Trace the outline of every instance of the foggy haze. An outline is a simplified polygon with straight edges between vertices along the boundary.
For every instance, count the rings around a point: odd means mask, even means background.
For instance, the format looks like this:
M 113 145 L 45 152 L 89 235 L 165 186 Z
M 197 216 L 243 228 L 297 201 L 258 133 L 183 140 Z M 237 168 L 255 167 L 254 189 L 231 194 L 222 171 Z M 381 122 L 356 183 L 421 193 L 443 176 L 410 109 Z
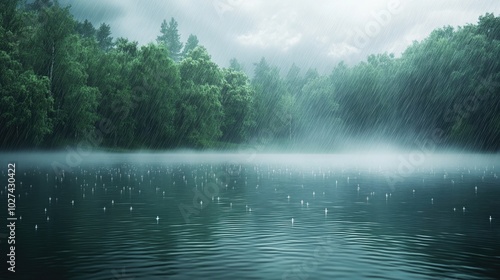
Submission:
M 77 20 L 87 19 L 97 26 L 102 23 L 110 24 L 113 38 L 124 37 L 145 44 L 155 41 L 158 36 L 161 22 L 165 19 L 175 18 L 179 24 L 179 30 L 181 41 L 185 42 L 190 34 L 198 36 L 201 45 L 205 46 L 216 63 L 227 68 L 230 58 L 237 58 L 245 67 L 247 74 L 253 74 L 253 65 L 262 57 L 266 57 L 270 63 L 281 68 L 284 76 L 292 63 L 296 63 L 304 72 L 309 68 L 317 68 L 320 73 L 329 73 L 341 60 L 351 65 L 365 59 L 370 54 L 389 52 L 398 55 L 415 40 L 423 40 L 432 30 L 446 26 L 462 26 L 476 22 L 478 17 L 487 12 L 500 13 L 500 2 L 487 0 L 443 1 L 366 0 L 356 1 L 332 1 L 324 0 L 311 2 L 303 1 L 245 1 L 241 0 L 187 1 L 180 0 L 168 1 L 157 0 L 142 2 L 131 0 L 101 1 L 97 0 L 79 1 L 62 0 L 61 5 L 71 4 L 72 12 Z

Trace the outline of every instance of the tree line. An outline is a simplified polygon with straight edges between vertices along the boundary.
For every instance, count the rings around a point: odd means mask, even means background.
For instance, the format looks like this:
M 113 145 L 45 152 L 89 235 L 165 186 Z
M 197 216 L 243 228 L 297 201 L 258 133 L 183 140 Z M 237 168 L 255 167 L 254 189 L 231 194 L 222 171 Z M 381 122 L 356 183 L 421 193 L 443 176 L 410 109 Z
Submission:
M 255 65 L 253 78 L 248 78 L 238 60 L 232 59 L 228 68 L 219 67 L 193 33 L 182 43 L 175 18 L 163 21 L 156 42 L 142 46 L 125 38 L 113 38 L 110 26 L 104 23 L 97 27 L 87 20 L 75 21 L 69 9 L 49 0 L 37 0 L 28 5 L 16 0 L 4 0 L 0 4 L 0 147 L 4 149 L 39 148 L 57 148 L 84 141 L 103 147 L 130 149 L 206 148 L 246 144 L 275 145 L 298 150 L 306 146 L 333 149 L 357 144 L 356 140 L 388 142 L 406 147 L 416 145 L 416 139 L 426 139 L 439 132 L 442 147 L 453 147 L 477 150 L 499 150 L 500 144 L 500 18 L 488 13 L 480 17 L 478 23 L 456 28 L 446 27 L 435 30 L 423 41 L 413 43 L 398 57 L 388 53 L 373 55 L 352 67 L 340 62 L 328 75 L 321 75 L 314 69 L 303 71 L 294 65 L 285 73 L 262 58 Z

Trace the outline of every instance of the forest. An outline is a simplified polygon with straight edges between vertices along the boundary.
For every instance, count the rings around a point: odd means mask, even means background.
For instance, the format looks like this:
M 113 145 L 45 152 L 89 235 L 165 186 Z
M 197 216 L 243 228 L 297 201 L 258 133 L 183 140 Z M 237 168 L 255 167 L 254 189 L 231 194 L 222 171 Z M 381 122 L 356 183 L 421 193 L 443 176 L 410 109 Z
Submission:
M 253 75 L 248 76 L 236 58 L 231 60 L 228 69 L 218 66 L 194 33 L 181 43 L 177 21 L 171 17 L 158 24 L 158 40 L 145 45 L 123 38 L 113 38 L 110 25 L 105 23 L 95 26 L 87 20 L 76 21 L 69 8 L 48 0 L 37 0 L 30 5 L 18 0 L 1 0 L 0 8 L 0 150 L 32 149 L 57 149 L 79 144 L 106 149 L 231 149 L 249 145 L 259 145 L 297 151 L 314 150 L 334 151 L 353 148 L 364 143 L 385 143 L 398 147 L 433 146 L 472 151 L 500 151 L 500 18 L 490 13 L 482 15 L 476 23 L 458 27 L 446 26 L 435 30 L 422 41 L 415 41 L 401 54 L 382 53 L 370 55 L 364 61 L 352 66 L 341 62 L 327 74 L 321 74 L 314 69 L 301 69 L 294 65 L 288 69 L 280 69 L 263 58 L 254 64 Z

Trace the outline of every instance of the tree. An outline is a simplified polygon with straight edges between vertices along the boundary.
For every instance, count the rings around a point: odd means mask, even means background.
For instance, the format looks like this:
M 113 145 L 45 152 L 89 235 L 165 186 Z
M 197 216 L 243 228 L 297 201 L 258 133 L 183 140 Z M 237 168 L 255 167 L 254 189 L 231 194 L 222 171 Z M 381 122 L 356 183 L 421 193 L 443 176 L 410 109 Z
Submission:
M 0 126 L 0 133 L 3 137 L 0 147 L 6 147 L 13 148 L 38 146 L 52 130 L 52 121 L 50 116 L 53 100 L 50 94 L 50 84 L 46 77 L 36 75 L 31 69 L 25 69 L 21 63 L 22 53 L 20 46 L 26 35 L 21 16 L 16 10 L 18 1 L 8 0 L 0 2 Z
M 99 28 L 96 32 L 96 37 L 99 47 L 104 51 L 109 51 L 113 46 L 113 38 L 109 35 L 111 35 L 111 30 L 110 26 L 104 23 L 102 23 Z
M 285 81 L 286 86 L 289 93 L 293 96 L 299 96 L 304 85 L 304 80 L 300 75 L 300 68 L 294 64 L 292 64 L 286 76 Z
M 131 57 L 128 58 L 130 59 L 135 58 L 137 55 L 139 51 L 138 50 L 138 41 L 130 42 L 125 38 L 121 37 L 116 40 L 116 50 L 119 52 L 126 54 Z
M 57 131 L 59 137 L 55 137 L 53 145 L 59 145 L 59 141 L 78 141 L 83 139 L 93 131 L 95 123 L 98 119 L 98 113 L 97 111 L 101 96 L 100 92 L 98 88 L 88 83 L 90 65 L 89 62 L 93 60 L 95 54 L 95 50 L 85 45 L 80 36 L 73 34 L 65 40 L 63 48 L 56 60 L 57 67 L 54 70 L 54 76 L 59 77 L 52 82 L 52 91 L 54 98 L 55 106 L 55 131 Z
M 192 81 L 196 85 L 201 85 L 206 84 L 215 86 L 220 87 L 223 79 L 219 68 L 217 64 L 212 61 L 210 56 L 207 51 L 203 46 L 199 46 L 189 53 L 188 57 L 183 60 L 180 66 L 180 70 L 182 81 Z
M 197 85 L 191 81 L 187 81 L 183 83 L 181 101 L 179 107 L 178 127 L 179 145 L 183 146 L 187 145 L 195 147 L 210 147 L 217 141 L 222 134 L 221 128 L 223 115 L 222 112 L 222 106 L 220 100 L 220 88 L 216 86 L 207 84 Z
M 133 147 L 137 124 L 133 116 L 134 105 L 138 105 L 132 97 L 132 87 L 130 82 L 133 78 L 132 68 L 138 56 L 137 42 L 130 42 L 123 38 L 117 38 L 116 48 L 106 52 L 102 52 L 95 42 L 93 46 L 87 47 L 91 55 L 88 60 L 87 71 L 89 75 L 86 83 L 90 86 L 98 88 L 101 95 L 101 101 L 98 107 L 99 120 L 96 124 L 96 128 L 100 129 L 100 121 L 107 122 L 112 128 L 106 130 L 105 138 L 101 141 L 103 145 L 128 148 Z
M 95 38 L 97 31 L 92 24 L 92 23 L 85 19 L 84 22 L 78 22 L 76 27 L 76 31 L 84 38 Z
M 160 33 L 162 34 L 157 37 L 157 42 L 162 45 L 163 45 L 168 49 L 170 56 L 174 61 L 178 62 L 181 56 L 181 52 L 183 45 L 180 40 L 180 36 L 178 30 L 178 24 L 173 17 L 168 24 L 165 19 L 161 25 Z
M 336 99 L 336 94 L 333 88 L 332 82 L 330 78 L 326 76 L 320 76 L 309 81 L 302 89 L 303 93 L 297 101 L 299 109 L 299 113 L 300 117 L 298 123 L 300 134 L 309 142 L 313 141 L 317 145 L 325 147 L 332 144 L 334 139 L 339 137 L 341 124 L 338 114 L 339 105 Z
M 204 47 L 200 46 L 191 51 L 188 55 L 180 64 L 180 72 L 182 83 L 181 97 L 178 104 L 179 112 L 177 116 L 178 138 L 179 145 L 188 144 L 199 147 L 204 147 L 212 145 L 222 134 L 221 128 L 223 119 L 223 115 L 221 101 L 221 89 L 223 82 L 223 78 L 218 66 L 212 61 L 210 56 Z
M 10 41 L 12 44 L 15 38 L 11 38 L 15 35 L 19 36 L 21 31 L 22 25 L 22 18 L 16 10 L 19 0 L 5 0 L 0 2 L 0 25 L 2 28 L 2 37 L 0 43 L 0 47 L 6 51 Z M 13 51 L 13 45 L 10 45 L 10 51 Z
M 127 148 L 213 147 L 219 141 L 238 143 L 257 140 L 282 144 L 315 143 L 322 148 L 339 143 L 340 137 L 346 137 L 346 143 L 358 138 L 372 143 L 376 140 L 391 141 L 411 148 L 422 139 L 435 139 L 436 128 L 441 134 L 435 145 L 498 152 L 500 144 L 500 18 L 488 13 L 480 17 L 477 23 L 455 28 L 448 26 L 434 30 L 427 38 L 408 47 L 399 58 L 387 53 L 370 55 L 363 61 L 350 67 L 340 62 L 329 75 L 321 75 L 313 68 L 302 75 L 300 69 L 294 64 L 282 78 L 279 68 L 271 65 L 263 58 L 255 66 L 254 77 L 250 82 L 237 59 L 231 59 L 229 69 L 220 69 L 194 35 L 190 34 L 183 49 L 176 20 L 163 21 L 157 43 L 139 47 L 138 43 L 122 38 L 113 41 L 110 26 L 104 23 L 96 30 L 88 20 L 76 22 L 67 7 L 61 7 L 58 1 L 36 0 L 30 4 L 17 0 L 0 0 L 0 136 L 0 148 L 59 147 L 86 139 L 100 132 L 96 144 Z M 102 120 L 107 124 L 103 131 Z
M 160 45 L 150 44 L 141 48 L 138 58 L 132 67 L 131 85 L 132 91 L 132 101 L 134 109 L 133 116 L 137 123 L 135 135 L 137 144 L 141 147 L 152 148 L 165 148 L 172 144 L 172 141 L 175 134 L 174 120 L 176 113 L 175 105 L 180 89 L 180 77 L 178 68 L 172 59 L 168 57 L 168 53 L 164 47 Z
M 28 10 L 36 11 L 40 11 L 44 9 L 45 8 L 49 8 L 53 6 L 54 5 L 53 1 L 49 0 L 35 0 L 33 3 L 29 4 L 26 5 Z
M 254 71 L 254 76 L 252 83 L 255 90 L 255 103 L 256 125 L 254 133 L 258 139 L 265 141 L 269 141 L 290 135 L 290 107 L 293 103 L 288 96 L 285 85 L 279 74 L 278 68 L 269 66 L 264 57 L 256 65 Z
M 42 8 L 38 14 L 38 18 L 40 25 L 34 37 L 34 42 L 35 48 L 31 55 L 31 59 L 36 73 L 42 75 L 48 76 L 53 90 L 54 75 L 54 71 L 57 66 L 56 62 L 63 51 L 63 46 L 73 30 L 75 23 L 69 11 L 69 7 L 62 8 L 57 3 L 49 8 Z
M 500 40 L 500 17 L 495 17 L 493 13 L 487 13 L 483 16 L 480 16 L 479 19 L 476 30 L 477 30 L 477 33 L 484 34 L 490 40 Z
M 38 146 L 44 140 L 45 136 L 52 132 L 52 121 L 49 115 L 52 108 L 53 99 L 50 94 L 50 85 L 47 78 L 37 76 L 31 71 L 22 72 L 20 65 L 17 61 L 13 61 L 4 51 L 0 51 L 0 112 L 0 132 L 3 137 L 0 146 L 13 148 Z M 11 69 L 3 68 L 7 67 Z
M 189 52 L 193 50 L 198 46 L 199 42 L 197 36 L 190 34 L 182 52 L 182 53 L 181 57 L 184 58 L 189 54 Z
M 222 104 L 224 115 L 224 120 L 221 128 L 222 132 L 222 138 L 224 141 L 240 143 L 248 139 L 250 135 L 250 130 L 254 125 L 253 104 L 254 92 L 251 86 L 248 78 L 243 72 L 234 70 L 230 68 L 231 69 L 224 69 L 222 72 L 224 80 L 221 92 Z
M 236 71 L 240 71 L 243 72 L 244 70 L 244 68 L 236 58 L 232 58 L 231 60 L 230 58 L 230 64 L 229 68 Z

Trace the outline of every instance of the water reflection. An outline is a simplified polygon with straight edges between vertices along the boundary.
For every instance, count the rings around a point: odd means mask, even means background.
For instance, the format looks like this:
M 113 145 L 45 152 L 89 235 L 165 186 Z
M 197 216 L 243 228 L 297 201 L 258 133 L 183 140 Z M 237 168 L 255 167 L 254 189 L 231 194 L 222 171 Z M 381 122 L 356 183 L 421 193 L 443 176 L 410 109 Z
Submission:
M 19 275 L 29 278 L 45 275 L 59 275 L 67 279 L 197 279 L 209 276 L 219 279 L 307 279 L 358 278 L 373 277 L 387 279 L 417 278 L 430 279 L 441 278 L 494 279 L 500 270 L 499 228 L 496 217 L 500 217 L 498 178 L 494 165 L 499 162 L 496 156 L 460 155 L 428 158 L 429 164 L 416 169 L 394 185 L 388 183 L 387 174 L 398 174 L 398 156 L 385 156 L 378 162 L 377 157 L 333 156 L 255 156 L 249 162 L 246 155 L 211 155 L 150 154 L 98 155 L 89 157 L 80 165 L 60 174 L 55 174 L 52 167 L 54 161 L 63 162 L 65 154 L 46 154 L 37 159 L 32 156 L 7 154 L 3 159 L 16 158 L 19 185 L 16 189 L 18 213 L 23 217 L 16 228 Z M 0 195 L 2 200 L 7 199 L 5 188 Z M 6 215 L 2 210 L 0 219 L 5 221 Z M 4 170 L 1 179 L 7 180 Z

